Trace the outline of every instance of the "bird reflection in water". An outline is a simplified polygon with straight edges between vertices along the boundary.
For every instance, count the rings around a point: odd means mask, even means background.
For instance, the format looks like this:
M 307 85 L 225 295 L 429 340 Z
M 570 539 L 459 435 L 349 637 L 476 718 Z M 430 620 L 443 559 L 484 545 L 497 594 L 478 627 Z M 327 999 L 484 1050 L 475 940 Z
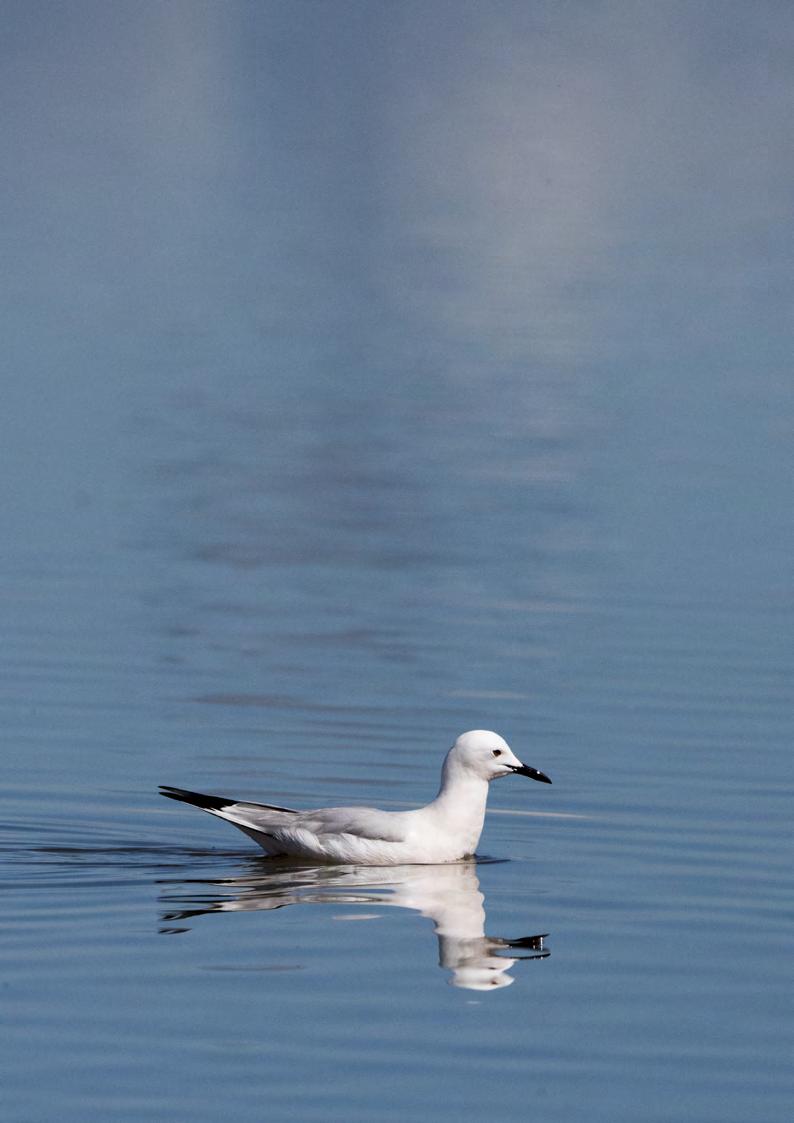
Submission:
M 308 867 L 271 859 L 254 863 L 251 872 L 241 876 L 202 882 L 210 892 L 196 893 L 196 882 L 180 882 L 181 892 L 173 882 L 160 898 L 165 904 L 185 906 L 163 913 L 163 933 L 177 933 L 189 930 L 179 923 L 208 913 L 269 910 L 297 904 L 350 905 L 406 908 L 432 920 L 438 941 L 440 966 L 450 972 L 450 985 L 480 991 L 506 987 L 516 980 L 507 972 L 519 961 L 545 959 L 550 953 L 544 946 L 545 933 L 512 939 L 485 935 L 486 915 L 474 861 L 433 866 L 355 867 Z

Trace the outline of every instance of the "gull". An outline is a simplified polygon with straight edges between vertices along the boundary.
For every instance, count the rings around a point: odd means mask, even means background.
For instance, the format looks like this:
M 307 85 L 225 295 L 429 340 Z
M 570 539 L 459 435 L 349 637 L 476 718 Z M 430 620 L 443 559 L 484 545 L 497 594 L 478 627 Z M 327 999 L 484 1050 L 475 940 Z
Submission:
M 430 804 L 410 811 L 387 811 L 366 807 L 348 806 L 301 810 L 207 795 L 165 785 L 159 791 L 165 797 L 192 804 L 233 824 L 259 844 L 269 856 L 286 855 L 323 863 L 380 866 L 412 864 L 439 864 L 459 861 L 474 855 L 482 831 L 490 780 L 514 774 L 551 784 L 549 776 L 519 761 L 503 738 L 491 731 L 473 730 L 460 735 L 445 757 L 438 794 Z

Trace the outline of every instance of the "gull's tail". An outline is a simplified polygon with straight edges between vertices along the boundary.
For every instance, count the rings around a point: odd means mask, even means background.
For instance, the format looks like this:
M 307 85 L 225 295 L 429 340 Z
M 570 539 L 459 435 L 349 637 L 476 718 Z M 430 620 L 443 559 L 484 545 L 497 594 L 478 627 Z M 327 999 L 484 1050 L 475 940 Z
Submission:
M 160 785 L 160 794 L 165 797 L 197 806 L 203 809 L 218 811 L 234 804 L 236 800 L 218 796 L 208 795 L 166 785 Z
M 296 822 L 292 817 L 298 815 L 297 811 L 279 806 L 241 801 L 228 798 L 200 793 L 165 785 L 160 785 L 160 794 L 167 798 L 193 805 L 231 823 L 257 842 L 268 853 L 283 853 L 282 847 L 271 839 L 271 832 L 286 824 Z
M 231 798 L 209 795 L 166 785 L 160 785 L 160 794 L 165 797 L 190 804 L 211 812 L 219 812 L 233 807 L 242 809 L 251 809 L 277 812 L 287 814 L 297 814 L 296 810 L 274 805 L 235 800 Z

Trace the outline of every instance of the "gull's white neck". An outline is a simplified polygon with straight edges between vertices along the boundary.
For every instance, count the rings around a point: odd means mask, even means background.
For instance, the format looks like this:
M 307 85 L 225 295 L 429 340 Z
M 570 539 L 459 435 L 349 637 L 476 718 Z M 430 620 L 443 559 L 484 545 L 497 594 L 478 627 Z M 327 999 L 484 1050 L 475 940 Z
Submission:
M 488 782 L 460 764 L 456 758 L 448 754 L 443 766 L 439 791 L 435 799 L 428 807 L 447 828 L 459 834 L 464 833 L 471 838 L 471 852 L 476 847 L 483 825 L 489 786 Z

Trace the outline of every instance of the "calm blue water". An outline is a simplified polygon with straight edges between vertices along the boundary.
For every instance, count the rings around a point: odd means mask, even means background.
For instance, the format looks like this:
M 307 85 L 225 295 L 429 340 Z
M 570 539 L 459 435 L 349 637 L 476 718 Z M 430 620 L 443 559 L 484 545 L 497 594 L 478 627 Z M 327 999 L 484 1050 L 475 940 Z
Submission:
M 230 1114 L 281 1120 L 509 1120 L 712 1123 L 789 1120 L 792 1100 L 792 614 L 794 397 L 790 287 L 794 11 L 778 4 L 304 3 L 29 4 L 10 0 L 0 41 L 4 152 L 2 311 L 0 709 L 3 730 L 0 1109 L 11 1122 L 214 1120 Z M 478 862 L 444 869 L 320 869 L 267 861 L 231 827 L 155 795 L 158 782 L 300 806 L 353 801 L 402 808 L 432 797 L 443 752 L 461 730 L 493 727 L 555 784 L 494 784 Z

